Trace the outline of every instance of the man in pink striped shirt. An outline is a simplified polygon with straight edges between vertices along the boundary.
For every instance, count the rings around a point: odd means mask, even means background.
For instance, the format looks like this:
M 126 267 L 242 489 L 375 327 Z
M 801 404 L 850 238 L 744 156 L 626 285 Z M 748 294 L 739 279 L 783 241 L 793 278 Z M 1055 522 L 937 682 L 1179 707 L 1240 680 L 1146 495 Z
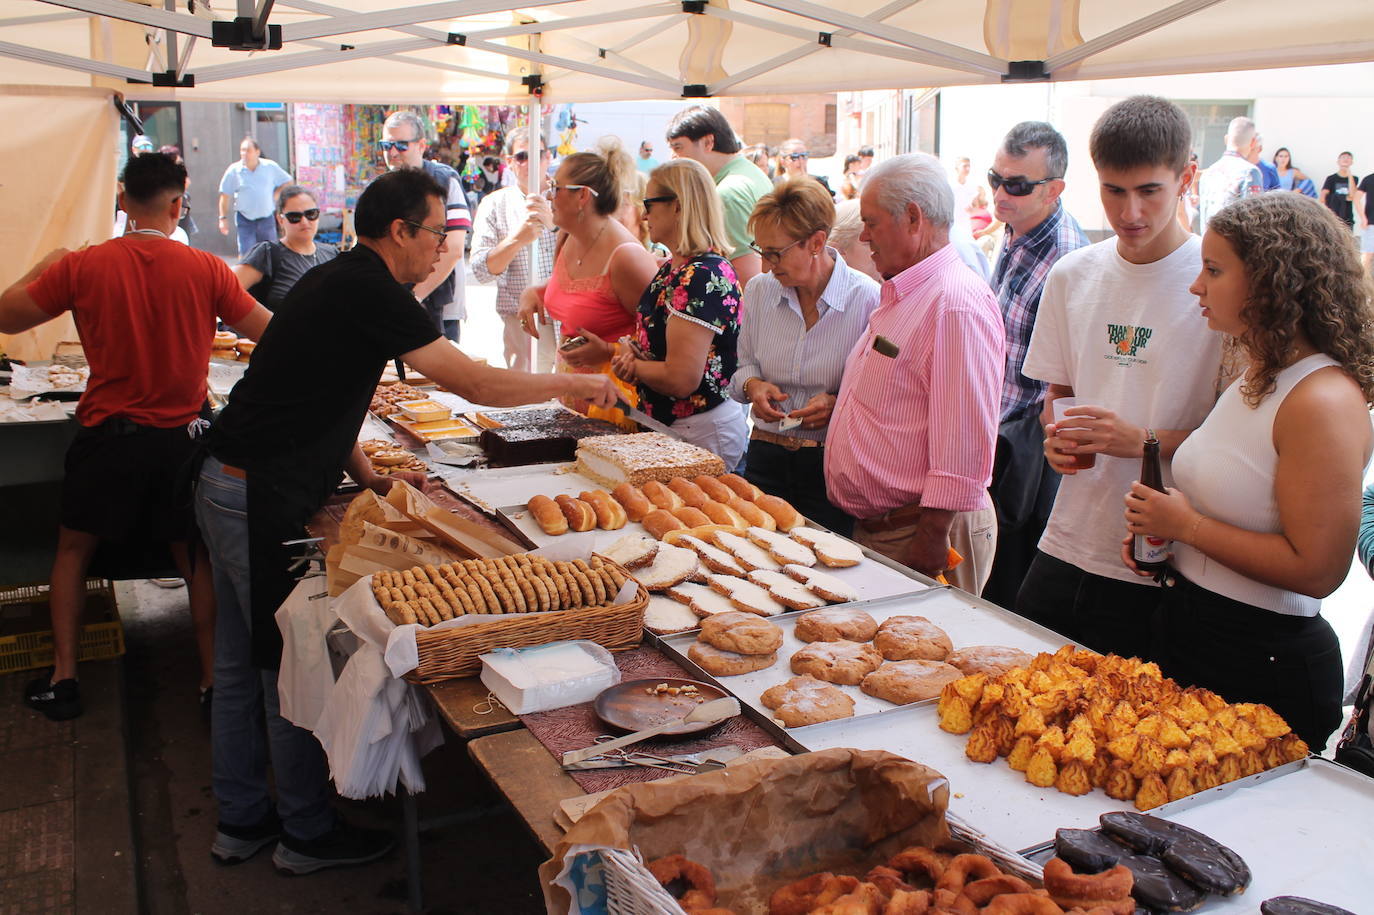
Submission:
M 863 234 L 884 282 L 878 308 L 871 314 L 867 330 L 848 357 L 824 457 L 829 499 L 858 519 L 854 538 L 867 547 L 932 577 L 946 571 L 951 545 L 965 560 L 946 576 L 953 584 L 977 594 L 986 582 L 995 548 L 996 520 L 987 492 L 993 462 L 1005 358 L 1005 335 L 999 308 L 989 286 L 965 265 L 948 241 L 954 198 L 937 159 L 923 154 L 907 154 L 882 162 L 866 175 L 860 202 Z

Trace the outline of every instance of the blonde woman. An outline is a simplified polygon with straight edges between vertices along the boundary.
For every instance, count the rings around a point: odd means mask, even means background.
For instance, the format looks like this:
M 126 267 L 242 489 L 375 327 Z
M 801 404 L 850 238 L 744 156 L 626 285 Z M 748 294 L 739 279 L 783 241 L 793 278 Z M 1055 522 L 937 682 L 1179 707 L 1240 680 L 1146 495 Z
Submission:
M 721 205 L 709 172 L 693 159 L 674 159 L 652 171 L 644 203 L 650 238 L 671 252 L 640 298 L 634 337 L 635 348 L 619 352 L 612 362 L 618 377 L 637 386 L 643 411 L 670 427 L 685 440 L 718 454 L 731 470 L 741 461 L 747 440 L 747 426 L 740 406 L 729 398 L 728 387 L 736 368 L 741 291 L 728 255 L 732 249 L 724 228 Z
M 829 236 L 829 243 L 839 254 L 849 267 L 881 283 L 883 279 L 879 274 L 872 258 L 871 250 L 867 243 L 859 240 L 863 227 L 860 215 L 860 201 L 855 199 L 841 202 L 835 207 L 835 220 Z

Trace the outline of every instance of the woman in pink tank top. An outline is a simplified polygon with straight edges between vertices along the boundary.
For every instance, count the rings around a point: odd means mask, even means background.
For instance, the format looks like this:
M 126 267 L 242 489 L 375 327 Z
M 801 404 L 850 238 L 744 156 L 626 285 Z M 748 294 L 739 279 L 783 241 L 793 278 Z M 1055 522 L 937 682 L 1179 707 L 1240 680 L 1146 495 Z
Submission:
M 622 337 L 633 333 L 639 299 L 658 266 L 643 246 L 614 216 L 620 208 L 625 175 L 633 171 L 633 164 L 626 155 L 624 164 L 613 151 L 605 156 L 590 152 L 577 153 L 563 160 L 546 195 L 550 197 L 555 225 L 562 230 L 552 275 L 545 286 L 528 288 L 521 298 L 520 319 L 527 332 L 538 338 L 536 313 L 544 313 L 561 323 L 558 371 L 610 373 L 610 361 Z M 590 408 L 587 414 L 627 424 L 621 412 Z M 636 404 L 635 390 L 630 386 L 621 391 L 629 403 Z M 581 337 L 587 342 L 564 350 L 563 346 L 574 337 Z M 569 405 L 584 410 L 586 405 Z

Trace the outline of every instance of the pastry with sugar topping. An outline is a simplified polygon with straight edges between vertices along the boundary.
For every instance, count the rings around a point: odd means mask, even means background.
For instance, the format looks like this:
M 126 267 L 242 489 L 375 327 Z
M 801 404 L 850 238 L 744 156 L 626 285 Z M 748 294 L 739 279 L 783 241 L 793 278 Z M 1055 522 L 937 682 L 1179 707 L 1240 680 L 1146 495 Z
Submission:
M 667 481 L 677 477 L 691 478 L 700 475 L 720 475 L 726 470 L 722 460 L 708 450 L 657 433 L 650 432 L 625 435 L 597 436 L 581 440 L 578 446 L 576 472 L 613 488 L 625 482 L 639 485 L 651 480 Z

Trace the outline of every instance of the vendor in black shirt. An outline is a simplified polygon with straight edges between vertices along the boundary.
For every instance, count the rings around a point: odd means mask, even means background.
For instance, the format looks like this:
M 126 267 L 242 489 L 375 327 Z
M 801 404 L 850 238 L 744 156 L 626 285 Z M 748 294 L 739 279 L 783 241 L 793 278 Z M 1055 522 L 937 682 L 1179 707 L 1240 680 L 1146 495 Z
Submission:
M 391 848 L 389 835 L 345 825 L 331 809 L 327 761 L 315 736 L 279 717 L 276 683 L 282 644 L 273 616 L 294 585 L 288 550 L 281 541 L 305 537 L 305 525 L 335 489 L 345 468 L 358 483 L 385 494 L 393 479 L 375 475 L 356 439 L 384 365 L 395 357 L 472 402 L 503 407 L 567 396 L 610 406 L 615 389 L 606 375 L 531 375 L 477 365 L 444 339 L 405 285 L 425 279 L 446 248 L 444 190 L 421 170 L 402 169 L 377 178 L 361 195 L 354 218 L 359 247 L 307 273 L 294 287 L 261 338 L 248 369 L 210 433 L 196 500 L 197 516 L 211 556 L 219 614 L 216 636 L 215 701 L 212 707 L 213 786 L 219 807 L 219 826 L 211 853 L 223 863 L 238 863 L 274 842 L 276 867 L 296 874 L 374 860 Z M 266 770 L 269 756 L 275 772 L 276 805 L 269 795 Z M 265 705 L 267 742 L 256 716 Z

